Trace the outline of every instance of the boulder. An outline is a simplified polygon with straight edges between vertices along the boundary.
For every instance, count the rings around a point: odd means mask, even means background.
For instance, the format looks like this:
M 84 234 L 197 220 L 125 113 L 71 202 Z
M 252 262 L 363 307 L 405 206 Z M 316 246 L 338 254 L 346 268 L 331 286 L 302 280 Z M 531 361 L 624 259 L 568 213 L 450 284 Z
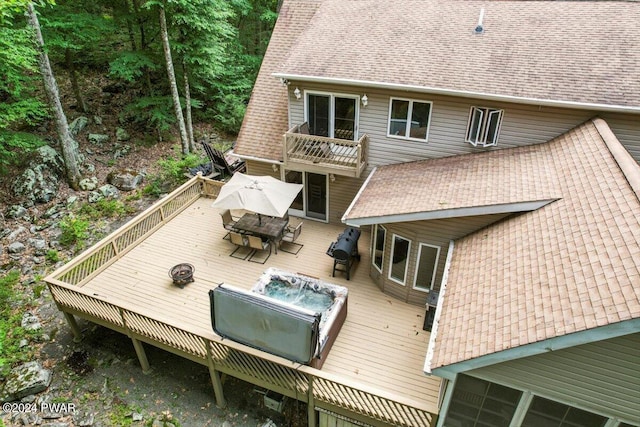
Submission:
M 109 198 L 116 199 L 120 197 L 119 191 L 116 187 L 110 184 L 108 184 L 99 188 L 98 191 L 102 194 L 104 198 Z
M 22 317 L 21 324 L 22 328 L 28 331 L 32 331 L 41 330 L 42 326 L 38 317 L 33 314 L 29 312 L 25 312 Z
M 80 179 L 79 186 L 80 188 L 85 191 L 91 191 L 96 189 L 98 183 L 98 179 L 96 177 L 93 177 L 89 178 L 85 178 L 81 180 Z
M 69 124 L 69 129 L 72 135 L 76 136 L 87 126 L 88 122 L 88 118 L 83 116 L 80 116 L 72 121 L 70 125 Z
M 11 254 L 16 254 L 21 253 L 25 250 L 25 246 L 23 243 L 19 242 L 14 242 L 7 246 L 7 252 Z
M 9 402 L 21 399 L 27 396 L 39 393 L 47 389 L 51 381 L 51 372 L 41 366 L 39 362 L 33 361 L 16 367 L 11 370 L 7 378 L 0 396 L 0 400 L 4 402 Z
M 127 141 L 130 139 L 130 135 L 129 134 L 124 128 L 118 127 L 116 130 L 116 140 L 121 142 L 123 141 Z
M 7 217 L 14 219 L 18 219 L 23 217 L 27 215 L 27 209 L 22 206 L 18 205 L 11 205 L 7 211 Z
M 143 180 L 143 175 L 139 172 L 134 170 L 128 169 L 122 169 L 124 170 L 113 171 L 108 174 L 107 178 L 107 182 L 114 186 L 122 191 L 130 191 L 136 189 Z
M 88 137 L 89 142 L 96 144 L 102 144 L 106 143 L 109 139 L 109 136 L 105 134 L 89 134 Z
M 14 194 L 19 197 L 24 198 L 32 205 L 35 203 L 46 203 L 53 199 L 58 190 L 59 178 L 63 173 L 63 162 L 61 157 L 54 149 L 49 146 L 43 146 L 34 151 L 34 157 L 28 166 L 22 174 L 18 176 L 12 187 Z

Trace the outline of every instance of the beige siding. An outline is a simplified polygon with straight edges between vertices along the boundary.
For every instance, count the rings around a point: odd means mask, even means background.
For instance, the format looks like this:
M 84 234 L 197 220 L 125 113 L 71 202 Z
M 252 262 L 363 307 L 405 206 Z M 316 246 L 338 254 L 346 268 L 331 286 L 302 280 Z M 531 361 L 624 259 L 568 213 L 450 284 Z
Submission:
M 247 174 L 252 175 L 260 176 L 267 175 L 280 179 L 280 170 L 274 172 L 273 168 L 271 163 L 260 162 L 251 160 L 246 162 L 247 168 Z
M 434 289 L 439 289 L 443 275 L 450 240 L 455 240 L 505 217 L 503 214 L 477 216 L 391 224 L 384 224 L 387 231 L 383 264 L 383 270 L 381 274 L 371 264 L 372 277 L 384 292 L 411 304 L 425 305 L 427 294 L 423 291 L 414 289 L 414 284 L 419 244 L 424 243 L 440 247 L 440 252 L 434 285 Z M 402 286 L 388 278 L 393 234 L 399 235 L 410 240 L 411 244 L 408 269 L 406 279 L 406 285 Z
M 596 111 L 549 107 L 511 103 L 473 100 L 475 99 L 423 94 L 415 94 L 349 86 L 341 86 L 334 92 L 362 96 L 365 92 L 369 100 L 368 107 L 360 107 L 359 134 L 367 133 L 370 137 L 369 168 L 375 166 L 438 157 L 478 152 L 486 150 L 520 146 L 545 142 L 598 115 L 607 120 L 611 128 L 635 159 L 640 162 L 640 116 L 636 114 L 604 113 Z M 428 142 L 412 141 L 387 137 L 387 128 L 389 101 L 392 96 L 433 102 Z M 504 116 L 497 148 L 476 148 L 464 141 L 470 106 L 480 106 L 504 109 Z M 290 100 L 290 125 L 304 122 L 304 100 L 293 97 Z M 331 92 L 336 86 L 291 82 L 290 93 L 298 86 L 301 90 Z
M 487 380 L 523 390 L 528 390 L 536 395 L 561 402 L 610 417 L 616 417 L 625 422 L 636 423 L 640 420 L 640 334 L 634 334 L 511 361 L 468 372 L 468 374 Z

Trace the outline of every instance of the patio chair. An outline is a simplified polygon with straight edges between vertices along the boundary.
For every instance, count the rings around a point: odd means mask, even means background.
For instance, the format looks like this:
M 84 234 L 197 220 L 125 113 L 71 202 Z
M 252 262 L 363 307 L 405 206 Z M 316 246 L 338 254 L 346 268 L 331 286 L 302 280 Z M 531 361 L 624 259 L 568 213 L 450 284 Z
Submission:
M 285 252 L 297 255 L 303 246 L 303 244 L 297 243 L 295 242 L 300 235 L 302 230 L 303 222 L 299 222 L 295 227 L 289 226 L 285 229 L 285 233 L 281 241 L 280 249 Z
M 223 235 L 223 239 L 227 239 L 227 238 L 230 234 L 231 231 L 234 230 L 234 226 L 236 222 L 233 218 L 231 214 L 230 210 L 226 210 L 220 213 L 220 214 L 222 218 L 223 226 L 228 232 L 224 237 Z
M 213 166 L 222 175 L 222 179 L 226 176 L 231 176 L 238 171 L 242 173 L 246 172 L 246 163 L 242 160 L 238 160 L 229 165 L 223 153 L 208 142 L 204 140 L 201 141 L 205 152 L 211 161 Z
M 233 252 L 231 252 L 230 256 L 236 258 L 244 260 L 249 256 L 253 254 L 253 249 L 248 246 L 248 241 L 246 237 L 234 231 L 229 231 L 231 244 L 232 242 L 236 247 Z
M 263 241 L 260 236 L 247 235 L 248 242 L 248 246 L 253 250 L 248 260 L 254 262 L 264 264 L 271 255 L 271 244 L 267 241 Z M 266 254 L 267 248 L 270 251 Z M 262 255 L 260 256 L 256 258 L 256 255 Z

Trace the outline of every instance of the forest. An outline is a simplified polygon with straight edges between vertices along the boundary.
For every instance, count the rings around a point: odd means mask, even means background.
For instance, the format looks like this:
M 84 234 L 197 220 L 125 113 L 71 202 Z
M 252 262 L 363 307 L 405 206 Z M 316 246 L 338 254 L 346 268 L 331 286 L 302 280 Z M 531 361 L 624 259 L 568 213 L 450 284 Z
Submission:
M 70 116 L 105 117 L 134 129 L 151 141 L 159 141 L 178 135 L 183 156 L 195 150 L 193 123 L 210 123 L 221 132 L 233 134 L 239 130 L 252 87 L 277 16 L 278 0 L 64 0 L 52 1 L 0 0 L 0 175 L 21 164 L 32 150 L 48 143 L 59 149 L 64 161 L 67 183 L 75 188 L 80 177 L 77 164 L 77 145 L 69 131 Z M 114 106 L 105 100 L 105 94 L 118 96 L 120 103 Z

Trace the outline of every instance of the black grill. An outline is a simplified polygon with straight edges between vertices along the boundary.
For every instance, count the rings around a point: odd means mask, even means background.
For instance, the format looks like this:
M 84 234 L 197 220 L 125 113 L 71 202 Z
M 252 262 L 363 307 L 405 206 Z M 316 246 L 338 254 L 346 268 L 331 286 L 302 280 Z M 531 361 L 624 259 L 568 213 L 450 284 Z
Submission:
M 352 227 L 348 227 L 338 237 L 336 241 L 331 243 L 326 253 L 334 259 L 334 262 L 332 276 L 335 276 L 335 271 L 341 271 L 346 272 L 347 280 L 350 280 L 350 272 L 354 258 L 359 261 L 360 257 L 357 243 L 361 233 L 359 229 Z M 344 266 L 344 268 L 340 268 L 340 266 Z

